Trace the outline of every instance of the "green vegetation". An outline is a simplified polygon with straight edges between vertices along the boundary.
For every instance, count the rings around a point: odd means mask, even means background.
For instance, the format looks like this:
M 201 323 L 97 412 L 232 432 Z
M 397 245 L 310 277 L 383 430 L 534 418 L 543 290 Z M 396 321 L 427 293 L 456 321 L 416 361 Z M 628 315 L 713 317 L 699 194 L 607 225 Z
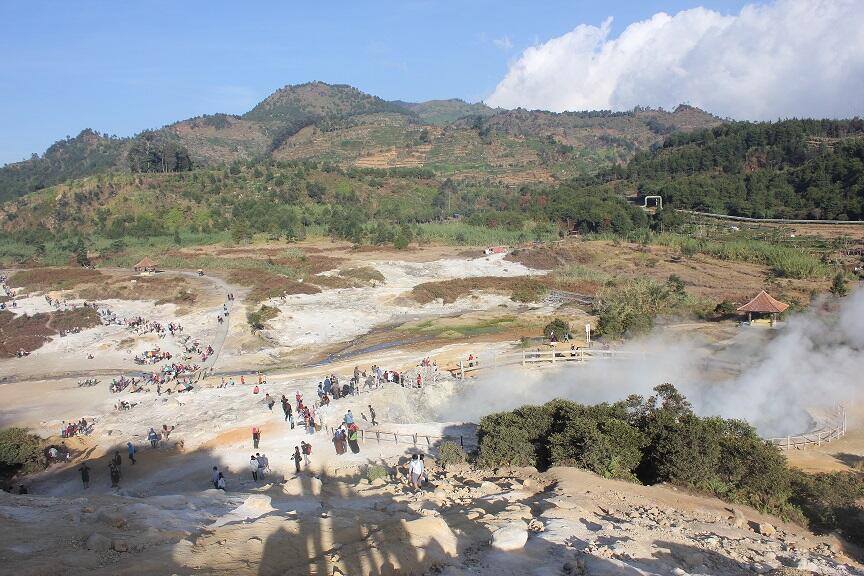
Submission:
M 438 453 L 437 462 L 444 468 L 453 465 L 464 464 L 467 460 L 467 455 L 462 447 L 454 442 L 450 441 L 444 441 L 438 448 Z
M 479 463 L 484 466 L 535 466 L 542 470 L 555 465 L 583 467 L 605 477 L 626 479 L 649 484 L 667 482 L 715 495 L 728 501 L 750 505 L 760 510 L 798 521 L 809 521 L 819 530 L 843 529 L 846 536 L 860 543 L 864 537 L 861 507 L 855 502 L 864 495 L 864 478 L 859 474 L 822 474 L 813 476 L 787 469 L 785 458 L 779 450 L 759 437 L 751 426 L 742 421 L 695 415 L 686 399 L 669 383 L 655 388 L 655 395 L 648 398 L 633 396 L 622 402 L 589 406 L 563 400 L 554 400 L 542 406 L 524 406 L 511 412 L 492 414 L 481 419 L 479 431 Z
M 37 436 L 31 434 L 25 429 L 12 427 L 0 430 L 0 477 L 6 479 L 18 473 L 28 474 L 42 470 L 47 466 L 44 441 Z
M 676 286 L 662 285 L 649 278 L 639 278 L 602 289 L 598 294 L 594 304 L 594 312 L 598 317 L 597 331 L 604 336 L 611 338 L 644 334 L 650 331 L 653 326 L 654 318 L 664 311 L 671 312 L 673 307 L 679 303 L 683 295 L 683 285 L 678 292 Z
M 789 120 L 773 123 L 734 122 L 704 130 L 668 135 L 661 149 L 654 152 L 639 152 L 626 168 L 615 168 L 600 176 L 601 181 L 625 180 L 627 187 L 637 190 L 641 196 L 661 194 L 666 206 L 758 218 L 799 218 L 853 220 L 864 220 L 864 120 L 857 118 L 851 120 Z
M 543 328 L 543 336 L 550 339 L 553 335 L 559 341 L 564 341 L 565 338 L 570 331 L 569 323 L 564 320 L 556 318 Z
M 378 479 L 388 479 L 389 475 L 388 469 L 385 466 L 376 464 L 368 464 L 366 467 L 366 478 L 368 482 L 372 482 Z
M 266 305 L 262 305 L 258 309 L 247 313 L 247 322 L 253 331 L 263 330 L 267 322 L 277 317 L 280 312 L 278 308 Z

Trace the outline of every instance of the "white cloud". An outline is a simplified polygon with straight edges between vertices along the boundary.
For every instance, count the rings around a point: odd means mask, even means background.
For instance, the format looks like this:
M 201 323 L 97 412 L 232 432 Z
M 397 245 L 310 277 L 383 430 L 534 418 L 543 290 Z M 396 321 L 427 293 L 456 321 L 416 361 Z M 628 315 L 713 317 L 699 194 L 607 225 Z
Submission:
M 595 109 L 625 110 L 640 105 L 673 107 L 683 101 L 723 116 L 744 119 L 775 119 L 779 117 L 845 117 L 864 114 L 864 34 L 860 33 L 864 16 L 864 0 L 778 0 L 770 4 L 745 6 L 738 15 L 724 15 L 701 7 L 670 15 L 660 12 L 649 19 L 629 25 L 617 38 L 610 38 L 611 18 L 599 26 L 581 25 L 566 34 L 524 50 L 486 102 L 492 106 L 546 109 L 555 111 Z
M 509 36 L 504 36 L 493 40 L 493 44 L 500 49 L 505 52 L 510 51 L 513 47 L 512 41 Z

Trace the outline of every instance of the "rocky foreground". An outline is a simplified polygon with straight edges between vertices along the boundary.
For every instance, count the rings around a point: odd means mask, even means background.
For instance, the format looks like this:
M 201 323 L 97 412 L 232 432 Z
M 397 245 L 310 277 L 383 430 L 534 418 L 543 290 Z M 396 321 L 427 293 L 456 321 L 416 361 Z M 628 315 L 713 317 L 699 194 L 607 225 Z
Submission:
M 382 575 L 386 574 L 613 575 L 864 574 L 860 565 L 849 557 L 859 553 L 835 539 L 816 537 L 803 528 L 761 515 L 754 510 L 680 492 L 668 487 L 645 487 L 603 479 L 581 470 L 557 468 L 541 474 L 531 469 L 483 472 L 462 467 L 432 473 L 426 490 L 414 495 L 400 477 L 378 478 L 369 482 L 360 466 L 317 477 L 303 474 L 242 492 L 207 491 L 140 498 L 118 495 L 55 497 L 0 495 L 0 563 L 20 575 L 77 574 L 143 574 Z

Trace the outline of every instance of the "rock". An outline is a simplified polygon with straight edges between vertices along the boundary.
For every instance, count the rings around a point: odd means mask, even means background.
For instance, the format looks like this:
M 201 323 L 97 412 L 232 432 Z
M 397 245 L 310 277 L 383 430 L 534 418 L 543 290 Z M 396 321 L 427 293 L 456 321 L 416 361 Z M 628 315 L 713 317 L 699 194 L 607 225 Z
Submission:
M 747 520 L 743 513 L 737 508 L 733 508 L 733 516 L 729 518 L 731 522 L 734 527 L 741 529 L 747 528 L 748 524 Z
M 425 517 L 409 521 L 401 520 L 402 530 L 411 546 L 415 548 L 420 556 L 418 560 L 427 565 L 434 563 L 445 563 L 447 559 L 457 556 L 457 538 L 445 521 L 439 517 Z
M 370 484 L 377 487 L 383 486 L 387 484 L 387 482 L 385 478 L 381 477 L 376 477 L 378 478 L 373 479 Z
M 111 540 L 107 537 L 98 533 L 94 533 L 86 540 L 85 546 L 87 549 L 95 552 L 107 552 L 111 547 Z
M 111 543 L 111 548 L 118 552 L 126 552 L 130 549 L 127 541 L 123 539 L 114 539 Z
M 773 536 L 777 531 L 773 525 L 769 523 L 759 523 L 757 527 L 759 534 L 769 537 Z
M 492 482 L 487 481 L 483 481 L 480 485 L 478 489 L 481 493 L 486 494 L 491 494 L 496 493 L 501 491 L 501 488 L 496 484 Z
M 526 528 L 517 524 L 511 524 L 497 529 L 492 534 L 491 544 L 493 548 L 504 551 L 510 551 L 522 549 L 526 543 L 528 538 L 528 532 Z
M 533 532 L 541 532 L 545 530 L 545 526 L 544 526 L 543 522 L 533 517 L 528 524 L 528 529 Z

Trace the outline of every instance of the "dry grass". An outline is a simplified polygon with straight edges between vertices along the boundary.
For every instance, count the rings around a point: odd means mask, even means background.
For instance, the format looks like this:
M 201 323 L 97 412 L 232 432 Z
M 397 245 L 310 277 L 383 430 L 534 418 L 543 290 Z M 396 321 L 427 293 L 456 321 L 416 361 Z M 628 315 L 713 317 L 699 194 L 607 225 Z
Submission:
M 412 291 L 412 298 L 422 305 L 440 299 L 446 304 L 454 302 L 461 297 L 469 295 L 473 291 L 489 291 L 509 293 L 514 300 L 523 301 L 535 301 L 541 299 L 547 290 L 547 284 L 540 278 L 524 276 L 520 277 L 484 277 L 464 278 L 422 283 L 414 287 Z
M 234 270 L 229 276 L 229 282 L 252 287 L 246 299 L 255 303 L 285 294 L 315 294 L 321 291 L 319 287 L 312 284 L 300 282 L 278 274 L 259 269 Z
M 541 246 L 514 250 L 505 256 L 505 260 L 520 263 L 529 268 L 540 270 L 552 270 L 568 264 L 586 264 L 594 260 L 594 255 L 589 251 L 577 249 L 571 245 L 566 248 L 561 246 Z
M 122 277 L 114 278 L 96 285 L 87 286 L 77 291 L 78 296 L 86 300 L 118 299 L 123 300 L 154 300 L 158 304 L 172 303 L 181 304 L 191 304 L 197 299 L 197 295 L 189 289 L 189 283 L 185 278 L 158 276 Z
M 39 348 L 53 336 L 57 335 L 62 330 L 77 328 L 84 329 L 100 325 L 100 320 L 97 312 L 91 308 L 77 308 L 77 309 L 35 314 L 34 316 L 22 315 L 17 316 L 8 310 L 0 311 L 0 358 L 7 358 L 14 357 L 17 351 L 22 350 L 31 352 Z
M 47 267 L 22 270 L 14 273 L 9 280 L 10 286 L 23 288 L 28 291 L 46 291 L 71 289 L 80 285 L 98 282 L 104 279 L 104 275 L 97 270 L 78 267 L 72 268 Z

